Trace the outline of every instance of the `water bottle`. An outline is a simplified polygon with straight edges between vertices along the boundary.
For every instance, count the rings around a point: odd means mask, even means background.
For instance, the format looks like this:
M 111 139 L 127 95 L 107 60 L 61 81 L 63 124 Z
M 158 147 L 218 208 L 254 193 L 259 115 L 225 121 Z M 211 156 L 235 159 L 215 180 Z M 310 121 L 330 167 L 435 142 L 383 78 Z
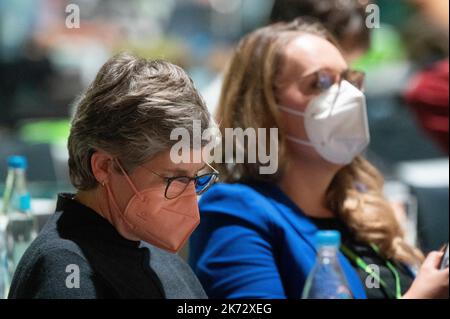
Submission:
M 340 245 L 340 233 L 337 231 L 319 231 L 316 236 L 317 248 L 317 257 L 315 265 L 313 268 L 306 281 L 302 296 L 303 299 L 352 299 L 352 295 L 337 257 Z
M 26 178 L 27 161 L 25 157 L 21 156 L 12 156 L 8 158 L 8 170 L 5 190 L 3 198 L 3 214 L 7 216 L 7 224 L 5 232 L 6 244 L 7 273 L 9 280 L 11 280 L 16 267 L 25 251 L 29 245 L 37 236 L 37 219 L 31 213 L 31 196 L 27 189 Z
M 7 297 L 8 276 L 7 263 L 6 254 L 7 256 L 6 237 L 7 216 L 0 212 L 0 299 L 3 299 Z

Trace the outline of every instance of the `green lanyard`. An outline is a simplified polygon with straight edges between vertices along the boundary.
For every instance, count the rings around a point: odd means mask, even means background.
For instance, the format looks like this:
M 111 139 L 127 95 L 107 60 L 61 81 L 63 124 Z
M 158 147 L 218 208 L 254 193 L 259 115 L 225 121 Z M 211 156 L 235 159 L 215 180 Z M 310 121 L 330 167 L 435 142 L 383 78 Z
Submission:
M 389 291 L 388 286 L 384 280 L 375 272 L 371 269 L 363 259 L 358 256 L 351 250 L 346 246 L 342 244 L 341 250 L 345 256 L 351 260 L 361 269 L 374 278 L 382 285 L 386 292 L 390 294 Z M 398 272 L 392 263 L 385 259 L 386 265 L 392 273 L 395 279 L 396 289 L 395 295 L 395 299 L 401 299 L 402 297 L 401 288 L 400 277 Z M 379 255 L 379 251 L 378 247 L 372 244 L 371 246 L 374 251 Z

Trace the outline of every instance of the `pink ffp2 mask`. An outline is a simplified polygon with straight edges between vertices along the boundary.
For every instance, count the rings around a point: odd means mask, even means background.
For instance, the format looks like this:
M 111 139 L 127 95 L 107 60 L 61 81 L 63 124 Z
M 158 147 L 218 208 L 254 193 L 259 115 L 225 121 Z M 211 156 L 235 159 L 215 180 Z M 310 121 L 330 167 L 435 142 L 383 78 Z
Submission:
M 200 221 L 196 192 L 193 183 L 190 183 L 181 195 L 173 199 L 167 199 L 164 194 L 165 187 L 161 186 L 148 188 L 139 192 L 127 174 L 118 161 L 116 161 L 125 178 L 135 194 L 131 198 L 123 212 L 120 209 L 108 183 L 105 185 L 108 195 L 109 207 L 113 208 L 120 215 L 136 237 L 155 246 L 170 252 L 174 253 L 178 252 L 198 225 Z

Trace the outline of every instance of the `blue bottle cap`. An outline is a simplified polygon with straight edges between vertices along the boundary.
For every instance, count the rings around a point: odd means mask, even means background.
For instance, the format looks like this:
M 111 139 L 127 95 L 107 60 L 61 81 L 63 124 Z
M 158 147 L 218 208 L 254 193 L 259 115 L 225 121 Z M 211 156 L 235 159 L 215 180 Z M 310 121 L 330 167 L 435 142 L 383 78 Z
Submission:
M 17 155 L 12 155 L 14 156 L 9 156 L 7 161 L 8 163 L 8 167 L 13 168 L 26 169 L 28 165 L 27 166 L 27 161 L 26 157 Z
M 318 231 L 316 235 L 316 243 L 317 247 L 326 246 L 340 246 L 341 238 L 340 232 L 339 231 L 331 230 L 327 230 L 325 231 Z

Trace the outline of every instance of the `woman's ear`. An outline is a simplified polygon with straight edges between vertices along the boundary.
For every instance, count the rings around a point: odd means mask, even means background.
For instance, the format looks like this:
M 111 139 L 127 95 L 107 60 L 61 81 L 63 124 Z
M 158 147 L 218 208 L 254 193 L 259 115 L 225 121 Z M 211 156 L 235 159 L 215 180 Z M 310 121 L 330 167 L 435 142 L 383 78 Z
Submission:
M 107 181 L 113 169 L 113 161 L 110 155 L 102 151 L 95 151 L 91 157 L 91 168 L 94 175 L 99 184 L 101 184 Z

